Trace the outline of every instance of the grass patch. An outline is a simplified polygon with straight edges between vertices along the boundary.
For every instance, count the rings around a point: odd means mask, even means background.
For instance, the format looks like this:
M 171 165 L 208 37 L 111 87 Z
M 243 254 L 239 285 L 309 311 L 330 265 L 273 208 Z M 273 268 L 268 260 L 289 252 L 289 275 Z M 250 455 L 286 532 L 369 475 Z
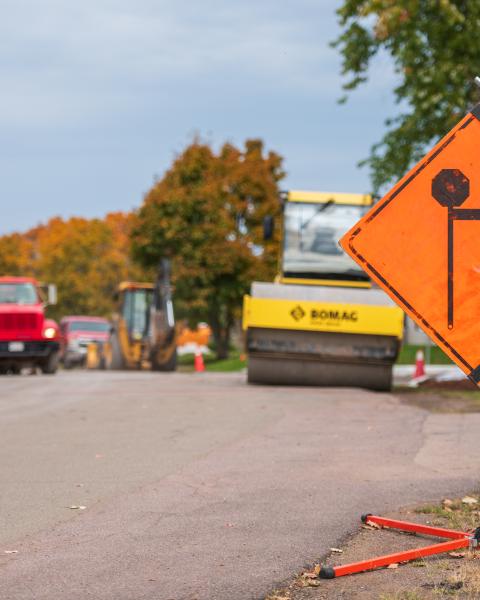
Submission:
M 425 358 L 428 356 L 428 351 L 425 346 L 413 345 L 404 345 L 401 349 L 397 360 L 397 364 L 415 364 L 415 357 L 418 350 L 423 350 Z M 430 359 L 429 364 L 443 364 L 447 365 L 452 364 L 451 360 L 438 346 L 432 346 L 430 349 Z
M 479 496 L 475 494 L 469 497 L 478 501 L 470 504 L 458 499 L 453 500 L 445 499 L 441 504 L 435 505 L 427 505 L 416 508 L 415 513 L 429 515 L 435 518 L 431 520 L 433 525 L 456 530 L 465 531 L 472 530 L 479 526 L 480 506 Z
M 214 353 L 204 355 L 205 370 L 211 372 L 233 372 L 240 371 L 246 368 L 246 364 L 245 356 L 241 354 L 238 350 L 232 350 L 228 359 L 217 360 Z M 186 354 L 178 357 L 178 363 L 181 371 L 186 372 L 190 372 L 194 370 L 194 354 Z

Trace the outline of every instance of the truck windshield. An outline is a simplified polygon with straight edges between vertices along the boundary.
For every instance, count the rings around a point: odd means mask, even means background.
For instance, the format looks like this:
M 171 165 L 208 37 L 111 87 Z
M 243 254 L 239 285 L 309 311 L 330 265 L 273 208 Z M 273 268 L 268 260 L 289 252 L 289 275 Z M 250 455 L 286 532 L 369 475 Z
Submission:
M 35 304 L 39 301 L 35 286 L 31 283 L 0 283 L 0 304 L 15 304 L 28 305 Z
M 343 234 L 358 221 L 365 211 L 364 206 L 330 203 L 315 203 L 287 202 L 285 208 L 285 227 L 283 257 L 283 273 L 284 277 L 359 280 L 367 281 L 368 277 L 358 265 L 342 251 L 338 243 Z
M 70 331 L 76 331 L 99 332 L 109 332 L 110 326 L 108 322 L 96 321 L 72 321 L 69 325 Z

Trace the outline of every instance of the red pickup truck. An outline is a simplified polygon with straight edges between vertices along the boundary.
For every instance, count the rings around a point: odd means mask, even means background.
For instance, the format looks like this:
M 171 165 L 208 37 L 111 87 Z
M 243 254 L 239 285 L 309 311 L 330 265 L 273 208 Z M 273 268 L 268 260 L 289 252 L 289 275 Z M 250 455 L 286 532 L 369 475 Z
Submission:
M 35 279 L 24 277 L 0 277 L 0 374 L 11 373 L 19 373 L 22 367 L 40 368 L 43 373 L 52 374 L 56 372 L 58 366 L 59 350 L 59 333 L 58 326 L 55 321 L 45 318 L 45 307 L 49 304 L 56 304 L 56 286 L 42 286 Z

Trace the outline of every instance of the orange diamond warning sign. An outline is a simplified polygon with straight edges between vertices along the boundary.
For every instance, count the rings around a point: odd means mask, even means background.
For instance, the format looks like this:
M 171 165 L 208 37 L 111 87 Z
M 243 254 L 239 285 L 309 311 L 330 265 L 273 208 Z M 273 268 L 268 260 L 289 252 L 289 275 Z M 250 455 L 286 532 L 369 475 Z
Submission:
M 476 383 L 480 383 L 480 105 L 478 105 L 450 132 L 377 204 L 340 240 L 342 247 L 459 366 Z

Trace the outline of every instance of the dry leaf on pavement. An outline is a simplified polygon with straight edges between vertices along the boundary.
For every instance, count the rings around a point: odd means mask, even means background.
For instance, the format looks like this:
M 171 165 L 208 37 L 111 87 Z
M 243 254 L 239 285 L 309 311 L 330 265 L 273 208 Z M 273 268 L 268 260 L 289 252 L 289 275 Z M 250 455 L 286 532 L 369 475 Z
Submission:
M 301 576 L 307 579 L 316 579 L 318 578 L 318 574 L 316 571 L 313 571 L 309 572 L 304 572 Z
M 363 529 L 377 530 L 381 529 L 381 526 L 376 523 L 368 521 L 364 524 L 362 526 Z
M 307 571 L 303 573 L 300 578 L 299 582 L 302 587 L 316 587 L 320 585 L 319 577 L 318 579 L 321 566 L 316 564 L 313 571 Z
M 477 502 L 479 501 L 475 498 L 470 496 L 464 496 L 466 497 L 462 498 L 462 503 L 464 504 L 471 505 L 479 503 Z
M 330 548 L 330 551 L 334 553 L 343 553 L 343 550 L 338 548 Z

